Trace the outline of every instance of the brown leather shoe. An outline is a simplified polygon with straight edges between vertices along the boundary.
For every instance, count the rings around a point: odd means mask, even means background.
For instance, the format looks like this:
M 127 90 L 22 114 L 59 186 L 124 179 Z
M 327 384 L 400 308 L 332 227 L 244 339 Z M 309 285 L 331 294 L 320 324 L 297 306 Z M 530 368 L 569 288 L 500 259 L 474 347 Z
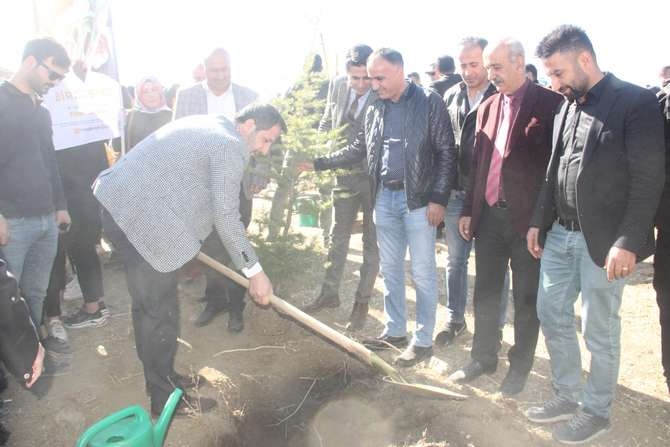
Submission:
M 365 303 L 355 302 L 352 311 L 349 322 L 346 326 L 346 329 L 350 331 L 355 331 L 359 330 L 363 328 L 369 311 L 369 306 L 367 302 Z
M 306 304 L 302 309 L 305 313 L 314 313 L 319 311 L 325 308 L 334 308 L 339 307 L 340 301 L 338 296 L 328 295 L 319 295 L 315 300 L 310 303 Z

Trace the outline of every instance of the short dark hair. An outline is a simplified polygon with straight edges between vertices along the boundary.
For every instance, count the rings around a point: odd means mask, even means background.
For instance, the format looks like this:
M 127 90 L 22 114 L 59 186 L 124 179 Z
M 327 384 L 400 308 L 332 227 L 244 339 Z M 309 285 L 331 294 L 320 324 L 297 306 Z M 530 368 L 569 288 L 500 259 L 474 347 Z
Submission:
M 483 38 L 474 36 L 470 36 L 462 39 L 459 45 L 462 47 L 469 48 L 477 46 L 484 50 L 488 44 L 487 40 Z
M 533 76 L 536 80 L 538 75 L 537 68 L 532 64 L 526 64 L 525 69 L 526 72 L 530 72 Z
M 440 72 L 444 74 L 452 74 L 455 70 L 455 65 L 453 57 L 447 55 L 443 55 L 437 59 L 437 66 Z
M 370 46 L 364 44 L 356 45 L 348 50 L 346 56 L 346 69 L 348 70 L 354 66 L 365 66 L 369 57 L 373 50 Z
M 243 123 L 249 119 L 253 119 L 257 130 L 266 130 L 271 128 L 276 125 L 280 126 L 283 133 L 287 132 L 287 125 L 277 109 L 273 105 L 266 103 L 253 103 L 248 105 L 236 113 L 235 117 L 235 121 L 239 123 Z
M 26 45 L 23 52 L 22 61 L 25 61 L 28 57 L 33 56 L 39 63 L 52 56 L 54 64 L 65 69 L 69 69 L 71 62 L 66 50 L 62 45 L 52 38 L 38 38 L 29 41 Z
M 401 53 L 396 50 L 389 48 L 381 48 L 374 51 L 372 54 L 373 57 L 377 57 L 377 56 L 382 58 L 393 65 L 398 66 L 404 67 L 404 62 Z
M 574 25 L 562 25 L 552 31 L 543 38 L 538 45 L 536 51 L 536 56 L 541 59 L 547 59 L 557 52 L 578 51 L 589 51 L 595 58 L 595 52 L 591 42 L 584 30 Z

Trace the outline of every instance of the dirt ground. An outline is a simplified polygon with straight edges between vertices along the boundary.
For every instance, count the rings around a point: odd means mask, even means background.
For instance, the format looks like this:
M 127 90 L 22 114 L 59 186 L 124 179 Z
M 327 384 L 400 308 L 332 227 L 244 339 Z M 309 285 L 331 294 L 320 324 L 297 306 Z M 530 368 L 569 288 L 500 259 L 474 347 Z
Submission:
M 506 352 L 513 338 L 511 305 L 498 370 L 463 387 L 449 382 L 445 377 L 468 360 L 472 341 L 472 307 L 467 314 L 468 332 L 453 346 L 436 349 L 434 361 L 401 372 L 407 379 L 422 383 L 444 386 L 469 396 L 465 401 L 439 400 L 410 395 L 387 383 L 346 353 L 276 312 L 248 305 L 245 311 L 246 328 L 241 334 L 231 335 L 226 331 L 227 315 L 221 316 L 206 328 L 195 328 L 191 323 L 203 305 L 197 300 L 205 292 L 202 278 L 180 285 L 182 340 L 177 359 L 178 370 L 185 372 L 202 371 L 213 383 L 199 387 L 198 393 L 219 399 L 217 412 L 174 420 L 164 445 L 173 447 L 352 446 L 481 447 L 552 446 L 551 427 L 529 424 L 522 415 L 523 408 L 551 397 L 548 355 L 540 335 L 534 369 L 525 390 L 515 399 L 502 398 L 497 389 L 507 370 Z M 45 378 L 41 398 L 12 384 L 3 397 L 12 400 L 10 414 L 3 422 L 12 431 L 9 446 L 72 446 L 83 430 L 104 416 L 134 403 L 148 408 L 141 367 L 135 352 L 129 310 L 129 299 L 123 274 L 111 264 L 104 264 L 105 300 L 112 316 L 107 326 L 69 331 L 74 354 L 71 369 L 58 376 Z M 652 263 L 644 262 L 626 288 L 622 311 L 622 356 L 618 390 L 612 418 L 613 429 L 590 445 L 599 446 L 670 446 L 670 398 L 661 375 L 658 312 L 651 283 Z M 343 332 L 352 304 L 362 254 L 360 234 L 354 236 L 341 291 L 342 307 L 317 314 L 321 320 Z M 322 263 L 316 263 L 308 270 L 289 280 L 286 299 L 298 306 L 313 298 L 318 292 L 323 273 Z M 370 317 L 359 338 L 377 336 L 382 328 L 382 281 L 378 277 Z M 438 329 L 445 320 L 444 249 L 438 249 L 440 296 Z M 414 317 L 414 292 L 407 278 L 409 319 Z M 319 238 L 318 229 L 302 229 L 309 238 Z M 581 350 L 585 375 L 590 361 L 585 349 Z M 469 266 L 471 295 L 474 275 L 474 257 Z M 80 301 L 66 303 L 65 312 L 75 310 Z M 99 355 L 98 346 L 103 345 L 108 356 Z M 382 356 L 391 362 L 392 352 Z

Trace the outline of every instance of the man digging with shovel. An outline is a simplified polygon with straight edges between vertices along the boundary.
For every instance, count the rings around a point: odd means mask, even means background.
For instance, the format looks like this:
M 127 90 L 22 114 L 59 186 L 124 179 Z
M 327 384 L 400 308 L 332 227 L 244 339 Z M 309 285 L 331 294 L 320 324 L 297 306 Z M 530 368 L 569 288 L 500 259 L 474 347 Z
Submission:
M 238 112 L 234 122 L 216 116 L 192 116 L 170 123 L 142 141 L 111 168 L 101 173 L 94 184 L 94 194 L 103 207 L 103 226 L 105 233 L 120 255 L 125 266 L 127 284 L 132 300 L 132 316 L 138 356 L 142 362 L 153 414 L 159 414 L 173 389 L 194 387 L 192 379 L 174 372 L 179 320 L 177 298 L 177 271 L 197 255 L 205 238 L 215 228 L 234 264 L 249 280 L 249 296 L 260 305 L 267 305 L 273 293 L 272 284 L 262 268 L 241 224 L 239 209 L 240 183 L 251 154 L 268 154 L 272 145 L 287 128 L 277 109 L 267 104 L 251 104 Z M 216 400 L 205 398 L 196 399 L 185 394 L 175 414 L 185 414 L 192 406 L 206 413 L 216 406 Z

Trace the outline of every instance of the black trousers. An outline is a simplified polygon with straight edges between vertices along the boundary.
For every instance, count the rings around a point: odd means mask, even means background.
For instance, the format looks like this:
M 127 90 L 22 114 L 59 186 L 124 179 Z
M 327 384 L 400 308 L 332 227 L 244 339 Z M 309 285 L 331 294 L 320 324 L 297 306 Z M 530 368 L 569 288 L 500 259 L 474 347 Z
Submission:
M 44 306 L 47 317 L 60 316 L 60 292 L 65 286 L 65 272 L 66 256 L 68 256 L 78 279 L 85 302 L 94 302 L 103 297 L 104 293 L 101 264 L 95 248 L 101 237 L 100 207 L 91 190 L 91 185 L 100 171 L 106 168 L 107 162 L 103 144 L 99 142 L 57 152 L 57 159 L 62 180 L 63 188 L 72 222 L 70 230 L 59 237 L 57 255 L 54 261 Z
M 227 306 L 230 312 L 242 312 L 245 306 L 244 299 L 247 290 L 230 279 L 210 268 L 206 266 L 205 271 L 206 281 L 205 300 L 211 304 L 222 306 Z M 202 251 L 225 265 L 232 267 L 232 263 L 229 255 L 215 230 L 205 240 L 202 247 Z M 252 200 L 246 198 L 243 191 L 240 192 L 240 212 L 242 222 L 246 229 L 250 223 L 252 211 Z
M 654 258 L 654 276 L 653 283 L 657 296 L 657 302 L 659 307 L 661 331 L 662 357 L 662 364 L 666 380 L 670 386 L 670 232 L 666 230 L 658 229 L 656 250 Z
M 537 316 L 536 307 L 540 263 L 528 253 L 525 237 L 521 237 L 514 229 L 507 209 L 491 208 L 486 204 L 475 240 L 476 274 L 474 296 L 475 331 L 471 356 L 485 367 L 496 369 L 501 342 L 499 326 L 500 298 L 504 284 L 507 267 L 511 263 L 514 309 L 514 344 L 508 352 L 510 368 L 522 373 L 528 373 L 532 368 L 539 330 L 539 321 Z
M 127 285 L 132 301 L 132 317 L 137 354 L 143 366 L 145 379 L 151 399 L 152 408 L 160 411 L 174 388 L 170 379 L 175 374 L 174 363 L 177 347 L 177 337 L 179 333 L 179 309 L 177 297 L 178 276 L 176 271 L 166 273 L 158 272 L 141 257 L 112 218 L 107 212 L 103 212 L 103 226 L 106 236 L 118 251 L 125 268 Z

